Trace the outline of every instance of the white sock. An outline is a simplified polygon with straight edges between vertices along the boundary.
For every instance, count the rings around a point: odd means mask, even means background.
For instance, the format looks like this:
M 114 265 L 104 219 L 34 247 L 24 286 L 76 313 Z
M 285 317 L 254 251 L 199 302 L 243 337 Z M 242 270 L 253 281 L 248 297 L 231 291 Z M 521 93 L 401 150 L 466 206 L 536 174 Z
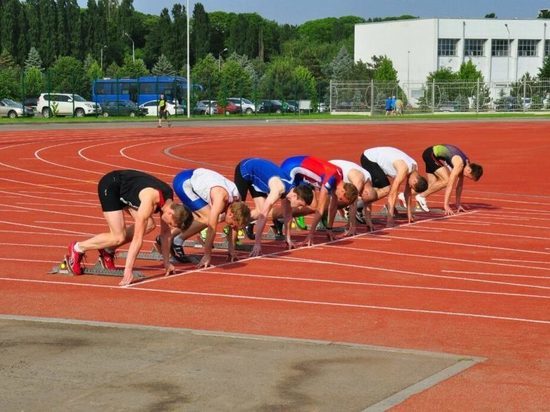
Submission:
M 84 253 L 84 252 L 80 247 L 79 243 L 77 243 L 79 242 L 75 243 L 74 248 L 75 251 L 79 253 Z

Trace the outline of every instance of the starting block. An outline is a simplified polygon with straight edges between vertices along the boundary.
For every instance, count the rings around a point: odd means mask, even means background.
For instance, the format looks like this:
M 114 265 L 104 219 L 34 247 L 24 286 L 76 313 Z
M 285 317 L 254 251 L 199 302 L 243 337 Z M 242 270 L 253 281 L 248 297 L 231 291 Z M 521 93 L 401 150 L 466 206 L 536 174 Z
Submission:
M 262 236 L 262 240 L 278 240 L 278 241 L 286 239 L 284 235 L 279 234 L 271 227 L 267 233 L 263 235 Z
M 95 265 L 91 266 L 87 266 L 83 268 L 83 275 L 91 275 L 108 276 L 123 277 L 124 269 L 109 270 L 104 268 L 98 260 Z M 57 274 L 68 275 L 73 276 L 71 272 L 67 269 L 67 263 L 65 260 L 60 264 L 55 266 L 47 273 L 52 274 Z M 143 274 L 138 271 L 133 271 L 133 279 L 139 279 L 144 278 Z
M 162 254 L 157 251 L 154 246 L 150 252 L 140 252 L 136 258 L 138 259 L 145 260 L 160 261 L 164 260 Z M 201 258 L 197 255 L 186 255 L 185 257 L 188 263 L 198 264 Z M 127 252 L 121 252 L 116 255 L 122 258 L 127 256 Z M 176 259 L 172 258 L 170 260 L 171 263 L 186 263 L 179 260 L 174 260 Z
M 184 247 L 197 248 L 204 248 L 204 242 L 197 240 L 185 240 L 183 244 Z M 248 244 L 235 244 L 235 250 L 242 251 L 251 251 L 253 246 L 254 245 Z M 228 241 L 223 241 L 221 242 L 214 242 L 213 247 L 215 249 L 223 249 L 228 250 Z M 194 256 L 193 254 L 189 256 Z

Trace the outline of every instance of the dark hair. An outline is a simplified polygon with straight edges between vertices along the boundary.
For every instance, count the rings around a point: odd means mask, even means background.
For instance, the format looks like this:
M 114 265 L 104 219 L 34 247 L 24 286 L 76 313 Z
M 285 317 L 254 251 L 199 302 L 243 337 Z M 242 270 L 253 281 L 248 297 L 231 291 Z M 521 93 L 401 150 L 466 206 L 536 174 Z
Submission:
M 472 177 L 474 181 L 477 181 L 482 177 L 483 173 L 483 168 L 481 165 L 474 163 L 469 164 L 471 171 Z
M 190 209 L 185 205 L 173 202 L 170 206 L 171 206 L 172 210 L 173 208 L 176 225 L 179 228 L 183 231 L 190 227 L 194 219 L 193 215 Z
M 298 197 L 299 198 L 303 200 L 308 206 L 312 204 L 313 198 L 313 189 L 311 185 L 304 183 L 300 183 L 302 184 L 297 185 L 294 189 Z
M 413 188 L 416 193 L 421 193 L 425 192 L 428 188 L 428 183 L 425 177 L 418 175 L 417 181 Z

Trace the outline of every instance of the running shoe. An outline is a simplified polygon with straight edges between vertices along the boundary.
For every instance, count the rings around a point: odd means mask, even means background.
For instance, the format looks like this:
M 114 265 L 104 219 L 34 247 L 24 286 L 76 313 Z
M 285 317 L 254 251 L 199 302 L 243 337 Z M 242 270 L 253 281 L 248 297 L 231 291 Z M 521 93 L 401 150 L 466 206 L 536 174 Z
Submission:
M 115 261 L 115 254 L 114 252 L 110 252 L 105 249 L 100 249 L 98 250 L 99 254 L 99 259 L 104 269 L 111 270 L 116 270 Z
M 405 197 L 403 192 L 400 192 L 398 195 L 398 199 L 400 202 L 402 207 L 406 209 L 407 209 L 407 205 Z
M 251 223 L 245 226 L 245 232 L 247 237 L 251 240 L 255 240 L 254 228 L 255 224 L 253 223 Z
M 304 216 L 299 216 L 294 218 L 294 221 L 297 227 L 302 230 L 307 230 L 308 228 L 307 223 L 306 225 Z
M 429 212 L 430 210 L 427 204 L 426 199 L 426 198 L 420 195 L 416 195 L 415 198 L 416 201 L 420 207 L 424 212 Z
M 171 254 L 175 260 L 176 260 L 181 263 L 185 263 L 189 261 L 188 260 L 185 254 L 183 247 L 183 243 L 179 244 L 175 243 L 178 238 L 176 235 L 172 241 L 170 249 Z
M 72 242 L 68 248 L 68 253 L 66 256 L 67 267 L 72 274 L 77 276 L 83 274 L 83 269 L 81 263 L 85 253 L 80 253 L 75 251 L 74 247 L 77 242 Z
M 344 208 L 344 216 L 347 221 L 349 221 L 349 215 L 350 207 L 348 206 Z
M 284 224 L 284 223 L 277 219 L 273 222 L 273 223 L 272 227 L 274 232 L 277 236 L 284 236 L 283 232 Z

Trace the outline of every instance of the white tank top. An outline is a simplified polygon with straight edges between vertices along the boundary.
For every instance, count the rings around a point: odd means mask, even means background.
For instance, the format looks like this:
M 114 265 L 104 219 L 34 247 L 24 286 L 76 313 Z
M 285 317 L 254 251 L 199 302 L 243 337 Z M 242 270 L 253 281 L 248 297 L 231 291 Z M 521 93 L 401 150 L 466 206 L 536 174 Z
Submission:
M 401 150 L 393 147 L 376 147 L 364 151 L 364 156 L 369 160 L 378 164 L 387 176 L 394 177 L 396 176 L 397 172 L 393 164 L 394 161 L 399 160 L 403 160 L 406 164 L 408 169 L 408 173 L 417 170 L 417 162 Z
M 228 201 L 230 205 L 235 199 L 239 199 L 240 197 L 238 190 L 235 184 L 217 172 L 208 169 L 200 168 L 194 169 L 194 171 L 190 180 L 193 191 L 201 198 L 210 205 L 211 203 L 210 194 L 211 188 L 218 186 L 223 188 L 228 192 L 229 196 Z
M 345 160 L 330 160 L 329 162 L 341 168 L 343 173 L 344 178 L 344 182 L 351 183 L 348 176 L 350 171 L 356 169 L 364 175 L 365 181 L 371 181 L 371 176 L 369 172 L 359 165 L 353 162 Z

